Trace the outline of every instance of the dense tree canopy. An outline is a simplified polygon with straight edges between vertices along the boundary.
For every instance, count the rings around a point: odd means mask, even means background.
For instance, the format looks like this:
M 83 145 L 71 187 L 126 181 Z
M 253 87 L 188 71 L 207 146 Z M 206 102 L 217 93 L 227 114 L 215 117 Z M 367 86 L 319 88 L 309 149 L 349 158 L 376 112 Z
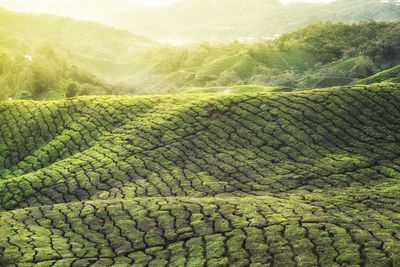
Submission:
M 0 20 L 9 17 L 13 23 L 0 27 L 0 85 L 2 98 L 50 99 L 90 94 L 155 94 L 185 91 L 193 87 L 230 87 L 240 85 L 280 86 L 296 88 L 305 88 L 326 87 L 354 83 L 400 63 L 400 23 L 368 22 L 356 24 L 347 24 L 319 23 L 294 32 L 285 34 L 276 39 L 256 42 L 203 43 L 177 47 L 157 45 L 151 47 L 144 45 L 139 52 L 136 48 L 127 46 L 125 42 L 138 42 L 137 37 L 94 24 L 77 22 L 77 28 L 83 34 L 91 30 L 100 32 L 92 37 L 98 47 L 92 51 L 87 40 L 78 40 L 76 35 L 67 30 L 72 20 L 55 19 L 62 31 L 58 33 L 52 32 L 43 43 L 27 30 L 32 21 L 42 23 L 46 17 L 14 14 L 0 11 Z M 103 40 L 108 34 L 115 42 L 124 40 L 120 47 Z
M 283 35 L 276 40 L 251 43 L 211 44 L 206 43 L 182 47 L 173 48 L 169 47 L 154 49 L 144 54 L 143 58 L 157 63 L 153 72 L 163 78 L 161 83 L 155 83 L 160 87 L 166 87 L 172 90 L 182 87 L 201 86 L 224 86 L 253 83 L 262 85 L 279 86 L 289 86 L 303 88 L 324 87 L 348 84 L 367 77 L 377 72 L 394 66 L 400 63 L 400 23 L 366 22 L 352 25 L 344 24 L 322 23 L 309 26 L 301 30 Z

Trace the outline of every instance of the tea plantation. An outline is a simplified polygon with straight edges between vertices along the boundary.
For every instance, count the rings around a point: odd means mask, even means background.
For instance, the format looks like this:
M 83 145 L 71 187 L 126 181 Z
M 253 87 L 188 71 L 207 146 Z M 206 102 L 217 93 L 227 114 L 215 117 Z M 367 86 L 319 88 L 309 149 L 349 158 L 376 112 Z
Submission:
M 0 105 L 0 266 L 119 266 L 327 266 L 400 266 L 400 86 L 395 84 L 333 88 L 300 92 L 259 92 L 247 94 L 206 94 L 174 96 L 86 97 L 55 101 L 7 101 Z

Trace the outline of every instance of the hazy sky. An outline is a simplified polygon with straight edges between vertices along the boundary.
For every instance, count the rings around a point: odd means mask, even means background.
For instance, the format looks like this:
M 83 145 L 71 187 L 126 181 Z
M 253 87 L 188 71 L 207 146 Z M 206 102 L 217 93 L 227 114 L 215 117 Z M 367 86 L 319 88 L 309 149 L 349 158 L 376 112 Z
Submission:
M 80 2 L 84 2 L 87 0 L 0 0 L 0 5 L 4 6 L 11 5 L 18 6 L 16 5 L 33 4 L 44 4 L 48 5 L 61 4 L 68 4 Z M 141 6 L 163 6 L 171 4 L 175 2 L 181 1 L 183 0 L 121 0 L 117 2 L 128 2 L 131 4 Z M 320 2 L 331 2 L 335 0 L 278 0 L 284 3 L 305 2 L 311 2 L 315 3 Z M 110 2 L 115 4 L 117 1 L 108 0 Z
M 11 10 L 26 12 L 41 13 L 47 13 L 71 17 L 81 19 L 94 19 L 116 13 L 139 6 L 161 6 L 171 4 L 179 0 L 0 0 L 0 7 L 4 7 Z
M 297 3 L 301 2 L 314 3 L 328 3 L 336 1 L 334 0 L 280 0 L 280 2 L 285 3 Z
M 4 7 L 12 10 L 25 12 L 42 13 L 47 13 L 73 17 L 81 19 L 94 19 L 116 13 L 139 6 L 153 6 L 153 7 L 169 5 L 179 1 L 185 1 L 183 0 L 0 0 L 0 7 Z M 285 4 L 304 2 L 331 2 L 335 0 L 278 0 Z
M 0 0 L 0 5 L 6 6 L 7 5 L 21 5 L 40 4 L 53 5 L 57 4 L 58 5 L 62 4 L 66 5 L 71 4 L 75 4 L 79 2 L 89 2 L 86 0 Z M 117 1 L 109 0 L 110 3 L 116 4 L 116 2 L 129 2 L 130 4 L 142 6 L 159 6 L 168 5 L 178 1 L 180 0 L 123 0 Z M 101 1 L 104 2 L 106 1 Z

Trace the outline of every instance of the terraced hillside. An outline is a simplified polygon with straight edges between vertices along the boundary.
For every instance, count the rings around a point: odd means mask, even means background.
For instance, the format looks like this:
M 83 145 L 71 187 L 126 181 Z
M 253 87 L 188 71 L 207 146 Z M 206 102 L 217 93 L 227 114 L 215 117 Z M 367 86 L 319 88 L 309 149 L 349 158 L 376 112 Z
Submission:
M 380 72 L 372 76 L 362 80 L 358 83 L 363 84 L 370 84 L 386 82 L 393 83 L 399 83 L 400 81 L 400 65 L 390 69 Z
M 0 105 L 0 262 L 0 266 L 294 266 L 400 266 L 400 146 L 400 85 L 366 86 L 284 93 L 224 94 L 151 97 L 90 97 L 48 102 L 10 101 Z

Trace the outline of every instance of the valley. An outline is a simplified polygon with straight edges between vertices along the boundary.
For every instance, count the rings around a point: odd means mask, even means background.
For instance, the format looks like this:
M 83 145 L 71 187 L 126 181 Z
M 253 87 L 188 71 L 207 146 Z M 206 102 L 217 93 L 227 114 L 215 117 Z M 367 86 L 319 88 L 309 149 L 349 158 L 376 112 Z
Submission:
M 60 1 L 59 6 L 80 9 L 73 14 L 97 19 L 93 22 L 57 16 L 62 11 L 54 9 L 52 14 L 23 13 L 0 8 L 0 267 L 52 267 L 204 266 L 343 267 L 400 267 L 400 49 L 399 5 L 394 1 L 334 1 L 330 3 L 284 3 L 277 1 L 204 1 L 184 0 L 168 4 L 160 2 L 130 10 L 131 2 L 122 1 L 119 7 L 104 1 L 77 0 L 73 3 Z M 106 13 L 117 11 L 118 18 L 100 24 L 95 12 Z M 175 46 L 158 42 L 171 36 L 176 39 L 191 41 Z M 30 3 L 20 4 L 19 9 L 37 10 L 43 2 L 32 8 Z M 269 38 L 243 41 L 240 36 L 262 36 Z

